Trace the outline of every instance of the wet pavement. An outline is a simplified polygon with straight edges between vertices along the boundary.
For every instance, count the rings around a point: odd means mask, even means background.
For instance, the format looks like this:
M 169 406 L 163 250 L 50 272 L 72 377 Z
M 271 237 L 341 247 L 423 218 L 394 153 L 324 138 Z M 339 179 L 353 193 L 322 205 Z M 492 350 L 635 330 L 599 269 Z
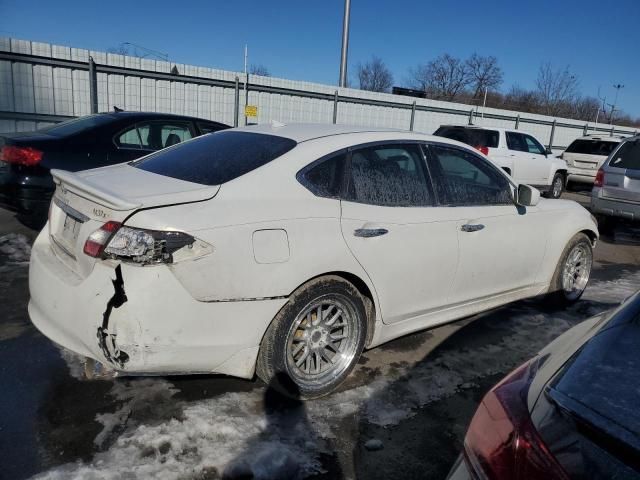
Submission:
M 28 300 L 28 244 L 35 234 L 17 224 L 9 213 L 0 210 L 0 287 L 3 292 L 0 320 L 0 425 L 1 479 L 44 478 L 145 478 L 204 479 L 227 478 L 444 478 L 460 450 L 466 427 L 482 395 L 499 379 L 567 329 L 594 314 L 611 309 L 640 287 L 640 246 L 636 246 L 633 226 L 621 226 L 597 246 L 592 280 L 582 300 L 566 310 L 552 310 L 536 299 L 519 302 L 439 328 L 401 338 L 365 353 L 355 371 L 335 395 L 308 402 L 285 399 L 257 380 L 248 381 L 219 376 L 194 376 L 85 380 L 81 359 L 61 351 L 29 324 L 26 308 Z M 620 239 L 630 237 L 630 242 L 615 243 Z

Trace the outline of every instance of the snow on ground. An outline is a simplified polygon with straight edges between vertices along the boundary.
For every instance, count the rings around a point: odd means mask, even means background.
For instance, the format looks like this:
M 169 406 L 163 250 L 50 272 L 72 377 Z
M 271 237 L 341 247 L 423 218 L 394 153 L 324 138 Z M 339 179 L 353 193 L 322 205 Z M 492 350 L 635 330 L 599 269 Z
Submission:
M 13 263 L 24 263 L 29 261 L 31 252 L 31 242 L 25 235 L 14 233 L 10 233 L 0 236 L 0 259 Z
M 498 318 L 489 320 L 488 326 L 501 334 L 500 341 L 473 350 L 446 348 L 428 360 L 412 365 L 397 364 L 384 369 L 369 383 L 315 401 L 292 403 L 287 410 L 264 409 L 265 388 L 257 388 L 249 392 L 223 394 L 209 399 L 189 402 L 174 399 L 176 389 L 169 380 L 148 378 L 115 381 L 111 394 L 118 401 L 119 407 L 114 413 L 99 413 L 96 419 L 104 427 L 94 442 L 101 449 L 90 463 L 68 464 L 41 474 L 38 478 L 55 479 L 83 479 L 156 478 L 163 479 L 210 478 L 249 478 L 249 472 L 257 479 L 280 478 L 303 478 L 322 471 L 321 454 L 331 454 L 331 443 L 340 433 L 340 419 L 354 415 L 380 426 L 391 426 L 411 417 L 418 408 L 472 386 L 480 378 L 512 369 L 579 320 L 600 312 L 634 293 L 640 284 L 640 272 L 623 272 L 620 280 L 593 282 L 588 288 L 581 303 L 563 312 L 547 313 L 537 308 L 534 302 L 522 302 L 510 307 L 507 328 Z M 170 415 L 135 415 L 140 409 L 165 407 L 170 410 Z

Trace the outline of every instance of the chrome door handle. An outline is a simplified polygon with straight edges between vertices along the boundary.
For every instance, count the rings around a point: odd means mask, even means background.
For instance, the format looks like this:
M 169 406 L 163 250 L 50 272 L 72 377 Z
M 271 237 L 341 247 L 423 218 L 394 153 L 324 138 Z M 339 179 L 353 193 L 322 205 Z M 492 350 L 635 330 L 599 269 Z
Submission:
M 485 228 L 485 226 L 481 224 L 465 224 L 461 226 L 461 231 L 466 232 L 474 232 L 479 231 Z
M 357 237 L 370 238 L 384 235 L 388 233 L 388 230 L 384 228 L 362 228 L 354 230 L 354 235 Z

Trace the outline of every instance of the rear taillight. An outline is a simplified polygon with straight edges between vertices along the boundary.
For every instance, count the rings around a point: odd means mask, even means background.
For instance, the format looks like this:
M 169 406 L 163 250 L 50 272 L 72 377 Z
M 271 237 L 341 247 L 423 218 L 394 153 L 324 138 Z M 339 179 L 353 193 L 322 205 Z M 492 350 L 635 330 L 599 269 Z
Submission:
M 89 236 L 86 241 L 83 250 L 85 254 L 97 258 L 111 258 L 140 264 L 173 263 L 173 254 L 184 247 L 191 247 L 195 241 L 194 237 L 183 232 L 175 231 L 161 231 L 140 229 L 123 226 L 119 222 L 109 221 Z M 209 253 L 201 241 L 198 254 Z
M 486 146 L 475 146 L 474 148 L 479 151 L 485 155 L 488 155 L 489 152 L 489 148 Z
M 120 228 L 121 223 L 113 221 L 107 222 L 98 229 L 91 233 L 85 242 L 83 250 L 84 253 L 92 257 L 97 258 L 101 257 L 106 246 L 114 234 Z
M 567 480 L 568 476 L 549 451 L 536 430 L 531 420 L 527 400 L 527 396 L 537 363 L 527 363 L 514 371 L 491 390 L 483 399 L 472 420 L 466 435 L 464 445 L 464 457 L 469 466 L 479 477 L 494 480 Z
M 10 145 L 5 145 L 0 152 L 0 160 L 7 163 L 28 166 L 33 166 L 37 164 L 41 161 L 44 152 L 31 147 L 22 147 Z
M 605 173 L 603 169 L 599 169 L 596 174 L 596 176 L 594 182 L 594 186 L 597 187 L 602 187 L 604 184 L 604 179 Z

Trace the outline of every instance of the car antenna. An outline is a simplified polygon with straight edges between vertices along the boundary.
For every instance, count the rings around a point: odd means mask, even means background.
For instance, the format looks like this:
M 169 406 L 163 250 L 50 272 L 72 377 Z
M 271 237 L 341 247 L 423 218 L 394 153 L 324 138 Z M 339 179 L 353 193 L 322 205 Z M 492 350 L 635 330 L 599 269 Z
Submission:
M 113 111 L 117 113 L 119 112 L 123 112 L 124 110 L 114 105 L 113 110 L 115 110 Z

